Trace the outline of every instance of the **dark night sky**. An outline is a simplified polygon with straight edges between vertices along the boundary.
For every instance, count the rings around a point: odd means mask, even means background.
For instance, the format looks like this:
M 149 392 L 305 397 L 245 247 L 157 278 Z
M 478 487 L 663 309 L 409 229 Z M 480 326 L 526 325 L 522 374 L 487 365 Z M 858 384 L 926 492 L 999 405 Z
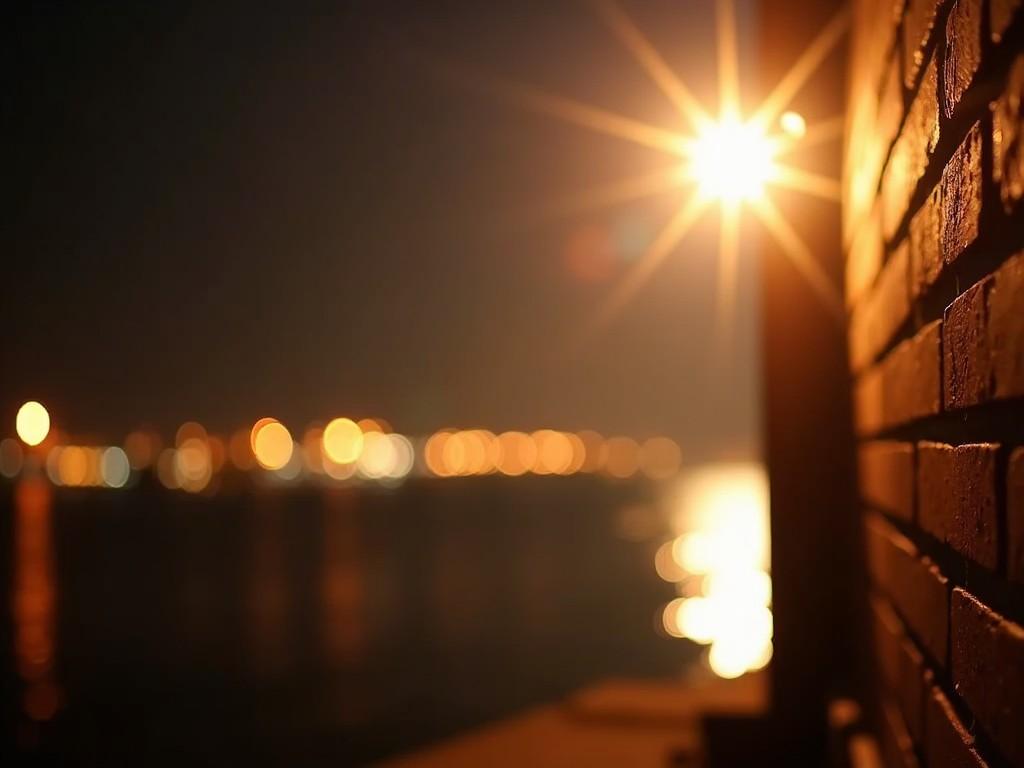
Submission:
M 670 128 L 681 124 L 668 103 L 583 3 L 370 1 L 318 6 L 187 4 L 63 5 L 36 2 L 4 13 L 4 172 L 7 197 L 2 290 L 4 419 L 27 397 L 40 398 L 68 430 L 114 439 L 143 422 L 168 430 L 189 417 L 224 430 L 273 414 L 298 430 L 307 420 L 340 414 L 385 416 L 403 431 L 419 432 L 450 424 L 500 429 L 548 426 L 676 436 L 690 459 L 752 449 L 756 432 L 756 350 L 751 270 L 743 268 L 737 338 L 728 370 L 715 366 L 713 337 L 716 220 L 708 218 L 610 327 L 581 343 L 580 331 L 599 310 L 637 243 L 650 237 L 680 203 L 678 193 L 560 219 L 535 215 L 540 203 L 593 185 L 663 166 L 667 157 L 537 115 L 444 78 L 441 62 L 527 82 Z M 715 88 L 712 2 L 628 4 L 635 19 L 706 102 Z M 626 245 L 606 279 L 586 282 L 569 271 L 563 253 L 581 227 L 612 232 Z

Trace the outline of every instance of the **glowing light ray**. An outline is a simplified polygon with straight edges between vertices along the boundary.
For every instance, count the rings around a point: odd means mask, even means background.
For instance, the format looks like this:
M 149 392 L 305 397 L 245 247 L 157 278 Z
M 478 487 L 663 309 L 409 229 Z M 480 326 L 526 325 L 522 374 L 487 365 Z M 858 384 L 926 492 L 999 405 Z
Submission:
M 678 133 L 655 126 L 582 102 L 545 91 L 527 84 L 468 69 L 457 62 L 441 61 L 433 64 L 438 75 L 453 83 L 491 97 L 502 98 L 532 112 L 542 114 L 610 136 L 622 139 L 676 156 L 684 154 L 686 139 Z
M 778 154 L 782 155 L 791 150 L 798 148 L 802 150 L 812 146 L 816 146 L 823 143 L 841 138 L 845 127 L 845 117 L 840 115 L 809 125 L 801 138 L 779 137 Z
M 592 330 L 598 330 L 614 318 L 646 282 L 668 254 L 676 247 L 710 204 L 709 200 L 699 195 L 693 195 L 687 201 L 666 224 L 645 251 L 639 260 L 612 293 L 593 325 Z
M 777 162 L 774 164 L 775 172 L 772 183 L 778 186 L 802 192 L 819 197 L 826 200 L 838 202 L 841 200 L 841 186 L 840 182 L 832 178 Z
M 600 133 L 629 141 L 674 155 L 683 154 L 683 138 L 678 134 L 577 101 L 518 84 L 507 84 L 503 87 L 506 93 L 527 108 Z
M 678 189 L 687 179 L 688 174 L 685 166 L 675 163 L 670 166 L 653 172 L 617 180 L 604 184 L 597 185 L 540 205 L 537 213 L 540 218 L 566 216 L 643 198 L 654 196 Z
M 593 0 L 593 4 L 600 18 L 647 73 L 651 79 L 696 130 L 711 123 L 713 119 L 655 48 L 632 21 L 613 0 Z
M 842 298 L 809 249 L 775 205 L 765 197 L 751 202 L 751 207 L 796 268 L 807 281 L 810 286 L 840 323 L 846 322 Z
M 738 116 L 740 112 L 739 61 L 736 26 L 735 11 L 733 0 L 717 0 L 716 8 L 720 105 L 720 110 L 725 117 L 729 118 Z
M 771 123 L 785 108 L 846 32 L 849 24 L 849 10 L 844 7 L 838 12 L 805 50 L 764 101 L 755 113 L 753 119 L 765 126 Z
M 723 342 L 730 340 L 732 335 L 732 320 L 735 302 L 738 263 L 741 207 L 738 201 L 723 201 L 720 206 L 720 238 L 716 311 L 718 316 L 717 329 Z

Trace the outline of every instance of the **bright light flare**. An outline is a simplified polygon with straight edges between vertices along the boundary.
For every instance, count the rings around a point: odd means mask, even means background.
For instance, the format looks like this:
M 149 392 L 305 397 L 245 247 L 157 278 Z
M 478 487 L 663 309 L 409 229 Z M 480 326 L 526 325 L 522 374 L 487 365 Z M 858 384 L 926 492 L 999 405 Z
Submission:
M 725 118 L 720 121 L 706 126 L 698 136 L 692 151 L 691 172 L 701 195 L 707 199 L 735 202 L 763 199 L 765 186 L 776 178 L 778 172 L 774 160 L 778 150 L 777 143 L 768 137 L 757 122 Z

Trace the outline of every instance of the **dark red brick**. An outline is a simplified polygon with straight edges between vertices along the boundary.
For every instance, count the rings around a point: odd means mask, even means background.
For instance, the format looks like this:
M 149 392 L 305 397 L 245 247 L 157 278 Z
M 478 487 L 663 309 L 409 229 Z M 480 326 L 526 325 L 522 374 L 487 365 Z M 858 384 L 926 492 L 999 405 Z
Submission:
M 990 444 L 963 445 L 956 447 L 937 443 L 923 442 L 918 445 L 918 475 L 917 479 L 918 521 L 920 527 L 974 561 L 990 569 L 996 568 L 998 561 L 998 530 L 996 484 L 998 445 Z
M 1016 581 L 1024 583 L 1024 448 L 1018 448 L 1013 451 L 1008 462 L 1007 483 L 1007 533 L 1008 577 Z
M 889 523 L 875 514 L 866 517 L 866 539 L 869 573 L 878 590 L 889 597 L 897 611 L 923 648 L 939 665 L 945 665 L 948 648 L 949 590 L 947 580 L 930 560 L 922 557 L 912 543 Z
M 945 33 L 945 50 L 943 87 L 943 110 L 946 117 L 952 117 L 963 94 L 970 85 L 981 63 L 982 47 L 981 3 L 977 0 L 956 0 L 948 16 Z
M 887 68 L 879 100 L 875 137 L 884 151 L 888 151 L 898 134 L 904 113 L 905 105 L 900 58 L 893 55 Z
M 913 518 L 915 481 L 914 466 L 914 446 L 910 443 L 880 441 L 866 443 L 860 446 L 858 459 L 861 494 L 864 500 L 875 508 L 908 521 Z
M 883 379 L 881 367 L 875 367 L 865 372 L 857 381 L 853 390 L 855 424 L 857 433 L 863 435 L 869 435 L 877 433 L 883 426 Z
M 852 307 L 865 295 L 873 283 L 882 263 L 883 257 L 883 246 L 879 208 L 876 206 L 860 228 L 853 240 L 846 263 L 845 280 L 847 307 Z
M 910 312 L 908 281 L 909 276 L 908 259 L 908 250 L 905 244 L 898 248 L 880 272 L 875 286 L 855 309 L 850 322 L 849 344 L 851 367 L 857 372 L 873 361 L 888 344 L 908 317 Z
M 951 619 L 952 649 L 952 676 L 957 689 L 983 729 L 1012 765 L 1024 765 L 1024 730 L 1022 716 L 1024 712 L 1024 628 L 994 612 L 962 589 L 958 588 L 953 591 Z
M 981 126 L 976 122 L 943 171 L 941 186 L 942 190 L 942 251 L 944 264 L 949 264 L 955 261 L 960 255 L 978 236 L 981 205 L 982 176 L 981 163 Z
M 899 683 L 901 672 L 900 643 L 905 634 L 902 623 L 887 600 L 877 596 L 871 599 L 873 640 L 877 670 L 887 690 L 895 691 Z
M 911 271 L 911 295 L 915 299 L 925 293 L 937 279 L 942 269 L 942 257 L 941 236 L 942 232 L 941 185 L 936 185 L 927 199 L 911 220 L 909 228 L 909 244 Z
M 910 639 L 904 636 L 899 643 L 899 679 L 895 695 L 909 732 L 915 743 L 923 743 L 924 739 L 925 676 L 926 672 L 923 656 Z
M 943 343 L 944 407 L 948 410 L 975 405 L 989 400 L 993 393 L 993 375 L 988 332 L 988 295 L 992 282 L 992 278 L 986 278 L 963 293 L 945 311 L 943 327 Z
M 902 716 L 897 706 L 892 701 L 884 700 L 881 704 L 882 716 L 880 744 L 884 764 L 890 768 L 916 768 L 919 764 L 913 748 L 913 743 Z
M 925 722 L 926 741 L 924 750 L 925 764 L 931 768 L 983 768 L 986 764 L 979 756 L 974 747 L 974 739 L 961 722 L 944 693 L 939 688 L 933 687 L 926 703 Z
M 936 66 L 934 56 L 928 62 L 922 83 L 910 107 L 901 133 L 893 147 L 889 162 L 883 174 L 882 187 L 882 217 L 883 233 L 887 240 L 891 241 L 908 212 L 910 200 L 925 170 L 939 138 L 938 103 Z
M 1020 55 L 1013 62 L 1003 94 L 993 103 L 993 178 L 999 187 L 1001 201 L 1007 211 L 1013 210 L 1024 195 L 1024 141 L 1021 136 L 1024 123 L 1024 55 Z
M 935 321 L 896 347 L 882 363 L 883 377 L 883 421 L 886 426 L 895 426 L 920 418 L 940 413 L 941 407 L 940 347 L 941 321 Z M 912 381 L 915 386 L 907 386 Z
M 1018 255 L 1009 260 L 995 274 L 988 301 L 988 343 L 991 355 L 995 397 L 1006 398 L 1024 395 L 1024 255 Z

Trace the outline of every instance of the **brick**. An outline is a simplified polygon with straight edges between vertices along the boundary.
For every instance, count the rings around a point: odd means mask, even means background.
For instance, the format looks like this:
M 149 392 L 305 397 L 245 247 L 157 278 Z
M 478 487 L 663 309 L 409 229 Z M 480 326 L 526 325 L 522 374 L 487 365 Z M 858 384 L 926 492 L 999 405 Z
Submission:
M 904 17 L 904 70 L 905 86 L 911 88 L 924 60 L 924 52 L 934 25 L 938 9 L 942 0 L 908 0 Z
M 945 311 L 943 326 L 943 396 L 945 409 L 956 409 L 979 404 L 989 400 L 993 393 L 993 376 L 988 331 L 988 296 L 993 280 L 989 277 L 972 286 L 954 301 Z
M 899 683 L 901 673 L 900 642 L 905 635 L 902 622 L 895 613 L 888 601 L 883 598 L 875 597 L 871 600 L 872 618 L 872 633 L 877 670 L 887 690 L 894 691 Z
M 922 743 L 924 738 L 925 676 L 926 671 L 923 656 L 910 639 L 905 637 L 899 643 L 900 670 L 896 693 L 896 697 L 910 734 L 915 743 Z
M 940 665 L 945 665 L 948 648 L 949 582 L 928 558 L 921 557 L 914 545 L 891 525 L 876 515 L 869 515 L 866 521 L 866 539 L 869 573 L 877 588 L 891 599 L 896 609 L 925 651 Z
M 858 379 L 853 389 L 855 422 L 857 434 L 868 435 L 876 433 L 884 427 L 883 406 L 883 371 L 879 366 L 867 371 Z
M 853 307 L 873 283 L 882 263 L 883 257 L 883 244 L 881 230 L 880 212 L 877 205 L 858 230 L 854 237 L 846 264 L 845 279 L 847 306 Z
M 888 441 L 878 441 L 864 444 L 859 449 L 858 462 L 861 494 L 864 500 L 874 507 L 908 521 L 913 518 L 915 481 L 914 468 L 914 444 Z
M 945 50 L 943 88 L 943 112 L 947 118 L 952 117 L 964 93 L 971 83 L 981 63 L 981 40 L 982 36 L 981 13 L 981 3 L 976 0 L 956 0 L 950 11 L 945 30 Z
M 1012 258 L 996 271 L 988 298 L 988 343 L 991 355 L 994 395 L 998 398 L 1006 398 L 1024 395 L 1024 253 Z
M 1018 448 L 1013 451 L 1008 462 L 1007 479 L 1007 537 L 1008 575 L 1010 579 L 1024 583 L 1024 448 Z
M 885 600 L 876 597 L 872 602 L 875 651 L 882 682 L 898 705 L 910 735 L 918 743 L 923 742 L 926 675 L 923 657 L 906 635 L 902 623 Z
M 889 162 L 883 174 L 882 189 L 882 215 L 883 233 L 887 240 L 892 240 L 907 213 L 911 199 L 919 181 L 924 174 L 939 137 L 937 79 L 934 55 L 929 61 L 922 83 L 910 106 L 902 132 L 893 147 Z
M 993 178 L 998 186 L 1003 208 L 1011 212 L 1024 194 L 1024 142 L 1021 137 L 1024 124 L 1024 55 L 1019 55 L 1012 64 L 1004 93 L 993 103 Z
M 1021 0 L 990 0 L 990 36 L 993 42 L 1000 43 L 1021 5 Z
M 878 364 L 862 373 L 854 388 L 855 421 L 858 433 L 865 436 L 927 416 L 940 413 L 942 391 L 940 369 L 941 321 L 935 321 L 922 329 L 911 338 L 900 343 Z M 915 382 L 915 386 L 907 386 L 907 382 Z
M 905 242 L 893 255 L 880 272 L 875 288 L 867 295 L 853 313 L 850 324 L 850 360 L 853 370 L 860 370 L 875 359 L 891 340 L 910 314 L 908 250 Z
M 903 719 L 898 709 L 892 702 L 883 701 L 881 705 L 882 717 L 880 740 L 880 745 L 884 764 L 890 768 L 900 767 L 905 768 L 915 768 L 919 765 L 913 747 L 913 743 Z
M 878 105 L 875 138 L 884 150 L 888 151 L 898 134 L 903 117 L 905 104 L 900 58 L 894 55 L 890 60 L 882 87 Z
M 941 235 L 942 231 L 941 185 L 936 185 L 925 202 L 912 219 L 909 226 L 910 276 L 910 286 L 911 296 L 915 299 L 927 292 L 937 279 L 942 269 Z
M 939 413 L 941 409 L 940 349 L 941 345 L 941 321 L 935 321 L 922 329 L 913 337 L 899 344 L 883 362 L 883 423 L 887 426 L 895 426 L 923 417 Z M 913 382 L 915 386 L 908 386 L 908 382 Z
M 955 261 L 968 246 L 977 238 L 981 205 L 982 174 L 981 167 L 981 127 L 976 122 L 943 171 L 942 180 L 942 251 L 944 264 L 949 264 Z
M 925 763 L 930 768 L 984 768 L 986 764 L 979 756 L 974 747 L 974 739 L 961 722 L 944 693 L 938 687 L 933 687 L 927 699 L 925 715 L 925 731 L 926 737 L 924 749 Z
M 918 445 L 918 473 L 917 478 L 918 522 L 921 528 L 975 562 L 994 570 L 998 563 L 998 510 L 996 490 L 997 461 L 999 446 L 995 444 L 974 444 L 955 447 L 938 443 L 923 442 Z
M 1024 627 L 1007 620 L 958 587 L 953 593 L 951 612 L 952 656 L 952 676 L 957 689 L 983 729 L 1012 765 L 1024 765 L 1024 730 L 1021 719 L 1024 708 Z

